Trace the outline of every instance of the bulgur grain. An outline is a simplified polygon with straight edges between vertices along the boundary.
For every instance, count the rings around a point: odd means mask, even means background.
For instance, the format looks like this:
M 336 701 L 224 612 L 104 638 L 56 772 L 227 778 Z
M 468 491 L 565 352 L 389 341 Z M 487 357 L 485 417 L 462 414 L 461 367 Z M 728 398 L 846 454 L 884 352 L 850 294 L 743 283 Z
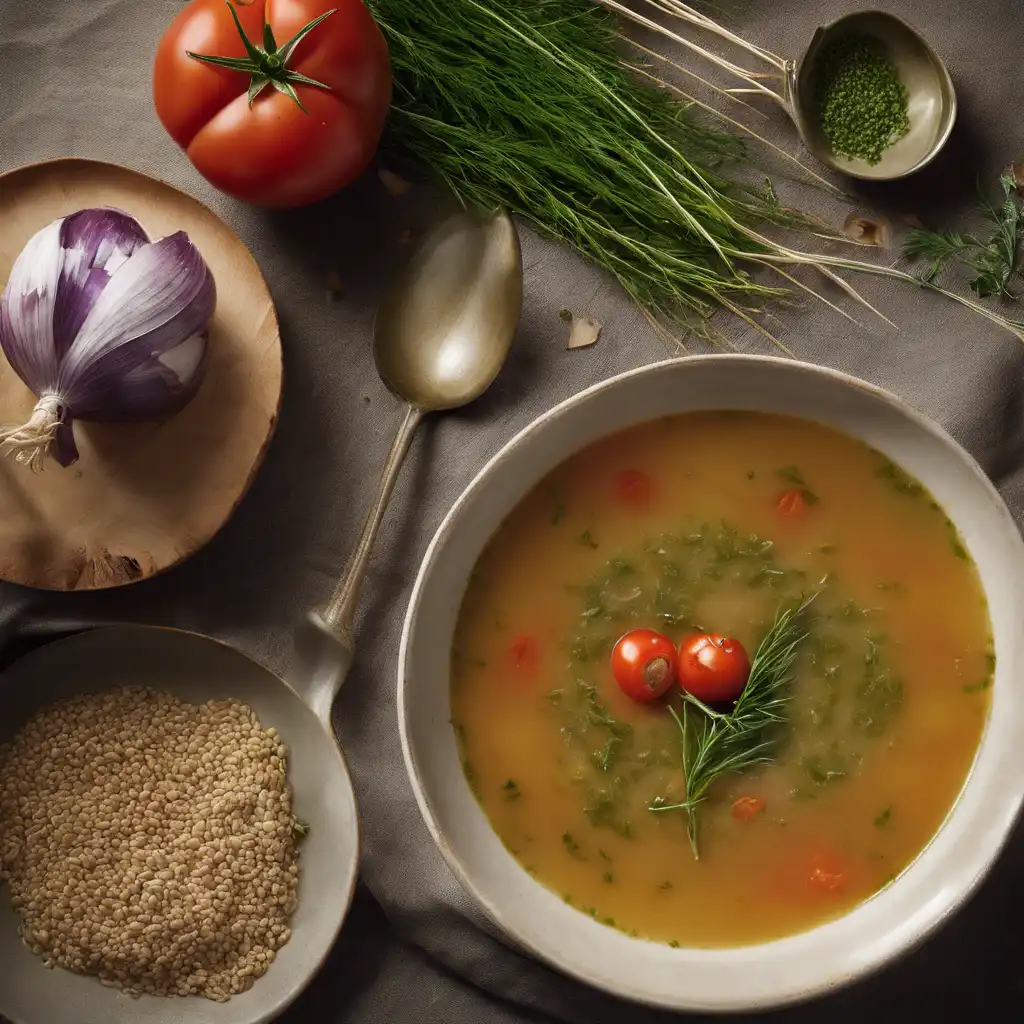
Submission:
M 0 746 L 0 883 L 7 882 L 25 942 L 46 964 L 93 975 L 132 994 L 201 995 L 221 1002 L 249 988 L 268 968 L 290 935 L 289 920 L 297 902 L 298 864 L 291 793 L 285 772 L 287 752 L 275 730 L 263 730 L 253 710 L 235 699 L 191 705 L 169 694 L 137 686 L 69 698 L 39 711 L 10 743 Z

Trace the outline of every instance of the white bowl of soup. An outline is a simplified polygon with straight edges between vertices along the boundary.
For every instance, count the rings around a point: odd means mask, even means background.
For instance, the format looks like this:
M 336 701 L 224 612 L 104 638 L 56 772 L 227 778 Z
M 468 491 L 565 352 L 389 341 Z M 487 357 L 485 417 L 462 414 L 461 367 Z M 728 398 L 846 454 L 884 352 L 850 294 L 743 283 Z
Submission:
M 1024 792 L 1024 706 L 1020 612 L 1024 605 L 1024 546 L 1008 510 L 978 465 L 939 426 L 882 390 L 836 372 L 787 360 L 723 354 L 655 364 L 594 386 L 536 420 L 494 456 L 452 508 L 427 551 L 411 600 L 399 659 L 399 718 L 407 767 L 425 821 L 455 876 L 509 941 L 575 978 L 638 1002 L 677 1010 L 726 1011 L 784 1005 L 841 987 L 909 951 L 965 902 L 996 858 L 1015 822 Z M 621 636 L 645 628 L 688 651 L 696 634 L 731 638 L 756 664 L 750 676 L 775 687 L 747 701 L 742 716 L 758 733 L 736 734 L 739 704 L 698 702 L 676 681 L 657 699 L 635 700 L 619 686 L 612 654 Z M 780 615 L 799 616 L 789 667 L 763 655 Z

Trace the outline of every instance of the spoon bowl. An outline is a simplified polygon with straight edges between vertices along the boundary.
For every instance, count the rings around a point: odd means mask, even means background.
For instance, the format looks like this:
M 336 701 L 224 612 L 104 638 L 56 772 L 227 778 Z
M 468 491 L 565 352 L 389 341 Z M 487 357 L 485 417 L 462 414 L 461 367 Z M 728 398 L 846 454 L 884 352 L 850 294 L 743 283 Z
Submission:
M 957 103 L 955 89 L 946 67 L 924 37 L 901 19 L 881 11 L 863 11 L 847 15 L 828 25 L 817 29 L 803 57 L 787 71 L 787 110 L 808 150 L 819 161 L 850 177 L 869 180 L 896 180 L 918 171 L 934 159 L 948 140 L 956 119 Z M 907 92 L 909 131 L 885 150 L 876 164 L 835 154 L 821 130 L 817 109 L 816 86 L 820 56 L 836 41 L 850 35 L 865 36 L 875 40 L 895 67 Z
M 425 411 L 452 409 L 475 399 L 493 382 L 505 359 L 518 320 L 522 299 L 522 279 L 518 238 L 513 223 L 505 212 L 497 211 L 485 217 L 469 211 L 440 223 L 426 238 L 394 280 L 379 307 L 374 328 L 374 357 L 379 374 L 394 395 Z

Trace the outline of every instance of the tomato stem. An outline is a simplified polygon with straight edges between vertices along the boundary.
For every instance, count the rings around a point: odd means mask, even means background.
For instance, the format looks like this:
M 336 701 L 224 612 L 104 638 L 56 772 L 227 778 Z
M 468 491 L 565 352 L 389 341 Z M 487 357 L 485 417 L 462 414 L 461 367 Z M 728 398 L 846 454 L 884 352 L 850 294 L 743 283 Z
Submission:
M 251 78 L 247 96 L 249 107 L 268 85 L 291 98 L 304 113 L 309 114 L 295 90 L 294 84 L 302 84 L 331 91 L 328 85 L 289 69 L 288 64 L 299 43 L 315 28 L 337 11 L 333 8 L 309 22 L 281 47 L 277 46 L 271 26 L 265 22 L 262 36 L 263 48 L 252 42 L 246 34 L 233 3 L 226 1 L 248 57 L 227 57 L 200 54 L 186 50 L 188 56 L 198 61 L 248 74 Z

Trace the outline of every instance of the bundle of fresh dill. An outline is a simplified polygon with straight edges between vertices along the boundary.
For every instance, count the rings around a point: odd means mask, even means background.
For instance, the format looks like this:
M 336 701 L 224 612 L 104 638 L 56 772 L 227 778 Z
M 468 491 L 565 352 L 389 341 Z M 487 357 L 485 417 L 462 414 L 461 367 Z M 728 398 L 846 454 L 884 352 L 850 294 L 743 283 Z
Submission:
M 673 321 L 703 321 L 720 305 L 745 317 L 782 291 L 755 281 L 734 256 L 737 250 L 759 251 L 740 228 L 768 221 L 796 224 L 800 219 L 782 212 L 773 197 L 726 177 L 725 164 L 745 157 L 742 140 L 704 127 L 666 93 L 641 85 L 621 62 L 615 18 L 585 0 L 369 0 L 387 38 L 395 77 L 395 101 L 383 149 L 389 162 L 442 179 L 465 204 L 503 205 L 532 222 L 541 232 L 568 243 L 616 276 L 628 293 L 651 315 Z
M 845 270 L 892 278 L 942 293 L 1024 338 L 1024 327 L 966 297 L 892 267 L 788 247 L 763 234 L 765 224 L 816 231 L 811 219 L 779 206 L 772 192 L 744 182 L 735 165 L 750 162 L 742 140 L 697 121 L 694 105 L 650 84 L 659 80 L 623 57 L 618 18 L 598 4 L 606 4 L 627 20 L 643 20 L 629 8 L 610 0 L 366 0 L 388 41 L 394 76 L 393 110 L 382 146 L 384 159 L 399 169 L 446 183 L 465 205 L 503 206 L 531 222 L 542 233 L 567 243 L 614 275 L 652 321 L 701 329 L 718 307 L 733 313 L 775 342 L 755 315 L 793 285 L 811 293 L 845 316 L 849 315 L 784 269 L 808 265 L 838 284 L 853 299 L 875 311 L 836 271 Z M 754 268 L 767 268 L 780 278 L 779 287 L 753 275 Z

